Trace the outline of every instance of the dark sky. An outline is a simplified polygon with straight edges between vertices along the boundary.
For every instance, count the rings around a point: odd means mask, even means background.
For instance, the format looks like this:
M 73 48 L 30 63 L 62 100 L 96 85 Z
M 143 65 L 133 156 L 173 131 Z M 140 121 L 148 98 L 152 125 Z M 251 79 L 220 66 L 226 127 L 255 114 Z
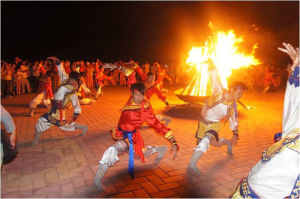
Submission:
M 193 45 L 202 46 L 210 33 L 208 26 L 209 19 L 213 22 L 217 30 L 225 30 L 234 29 L 238 35 L 243 35 L 245 42 L 245 46 L 252 46 L 255 42 L 260 46 L 256 54 L 264 63 L 281 61 L 273 58 L 282 55 L 275 49 L 284 40 L 297 46 L 299 34 L 299 2 L 275 2 L 206 2 L 202 1 L 194 2 L 138 2 L 134 1 L 128 2 L 121 1 L 115 2 L 91 1 L 93 2 L 75 1 L 61 2 L 57 1 L 39 2 L 1 2 L 1 53 L 2 59 L 10 59 L 16 56 L 29 60 L 44 59 L 48 56 L 55 55 L 62 59 L 77 60 L 81 59 L 93 61 L 97 58 L 105 62 L 111 62 L 120 60 L 127 61 L 132 58 L 143 63 L 147 61 L 151 63 L 158 61 L 162 63 L 181 62 Z

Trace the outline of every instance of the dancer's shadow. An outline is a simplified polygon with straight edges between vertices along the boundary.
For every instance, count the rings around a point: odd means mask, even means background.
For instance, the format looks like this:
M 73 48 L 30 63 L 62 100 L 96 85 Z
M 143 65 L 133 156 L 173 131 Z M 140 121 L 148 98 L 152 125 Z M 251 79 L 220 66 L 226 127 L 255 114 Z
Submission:
M 200 169 L 201 174 L 200 175 L 196 175 L 192 173 L 187 172 L 186 176 L 187 178 L 188 187 L 191 187 L 192 190 L 197 190 L 193 192 L 196 198 L 206 198 L 210 195 L 211 195 L 214 190 L 208 190 L 206 189 L 205 191 L 201 192 L 201 188 L 199 191 L 199 187 L 196 185 L 204 183 L 209 185 L 211 181 L 208 181 L 206 177 L 204 178 L 202 177 L 206 176 L 210 176 L 213 178 L 216 173 L 216 171 L 222 169 L 222 168 L 226 163 L 230 162 L 233 158 L 233 156 L 226 156 L 228 157 L 224 157 L 222 160 L 216 161 L 214 165 L 207 170 L 205 171 L 205 175 Z M 213 185 L 210 186 L 213 187 Z
M 165 115 L 176 118 L 194 119 L 198 119 L 201 115 L 201 111 L 203 106 L 201 104 L 195 103 L 191 103 L 193 104 L 184 104 L 172 105 L 170 109 L 169 110 L 165 112 Z
M 66 140 L 75 139 L 79 137 L 85 137 L 80 134 L 72 136 L 71 136 L 59 138 L 54 138 L 40 139 L 38 144 L 37 145 L 44 143 L 51 142 L 53 142 L 62 140 Z M 15 145 L 19 148 L 25 148 L 33 146 L 32 144 L 33 140 L 29 141 L 27 141 L 19 143 L 18 143 Z

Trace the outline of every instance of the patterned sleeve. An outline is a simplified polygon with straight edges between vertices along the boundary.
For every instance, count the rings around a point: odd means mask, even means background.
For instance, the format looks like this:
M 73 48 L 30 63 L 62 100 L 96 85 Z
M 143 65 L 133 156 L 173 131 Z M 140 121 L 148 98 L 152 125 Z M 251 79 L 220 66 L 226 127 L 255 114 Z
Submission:
M 169 131 L 170 133 L 170 129 L 167 127 L 157 119 L 154 113 L 149 109 L 146 112 L 146 109 L 144 113 L 145 115 L 145 122 L 150 126 L 159 134 L 166 135 Z

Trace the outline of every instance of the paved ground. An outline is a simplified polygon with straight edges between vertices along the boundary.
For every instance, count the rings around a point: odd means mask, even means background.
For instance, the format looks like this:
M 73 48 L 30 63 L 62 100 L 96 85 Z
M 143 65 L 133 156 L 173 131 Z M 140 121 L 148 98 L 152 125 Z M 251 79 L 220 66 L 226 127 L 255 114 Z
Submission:
M 194 137 L 197 126 L 197 121 L 200 111 L 197 107 L 186 106 L 172 93 L 179 86 L 170 88 L 168 95 L 169 100 L 173 107 L 170 111 L 165 113 L 163 109 L 164 104 L 154 95 L 151 101 L 155 112 L 173 118 L 169 126 L 174 132 L 180 146 L 180 150 L 177 159 L 173 161 L 170 153 L 166 153 L 165 158 L 157 165 L 152 164 L 155 157 L 147 158 L 145 165 L 136 159 L 136 177 L 133 181 L 127 174 L 128 154 L 122 155 L 117 165 L 109 170 L 104 178 L 105 191 L 101 192 L 96 191 L 93 182 L 94 175 L 97 169 L 98 162 L 106 148 L 114 143 L 108 131 L 116 126 L 120 114 L 119 110 L 127 100 L 129 93 L 127 87 L 104 87 L 105 94 L 93 106 L 82 106 L 83 114 L 78 118 L 78 122 L 89 126 L 88 133 L 84 136 L 77 136 L 80 132 L 65 132 L 55 127 L 43 134 L 40 144 L 36 146 L 29 145 L 34 136 L 34 125 L 41 114 L 47 111 L 45 107 L 41 106 L 37 109 L 37 114 L 33 117 L 27 117 L 28 105 L 33 95 L 25 95 L 2 99 L 2 103 L 12 115 L 18 131 L 18 145 L 19 155 L 13 162 L 3 167 L 1 174 L 2 183 L 1 190 L 1 197 L 25 198 L 30 197 L 38 198 L 95 197 L 101 198 L 106 197 L 124 197 L 129 198 L 134 197 L 143 198 L 152 197 L 156 198 L 177 197 L 189 198 L 194 197 L 228 197 L 240 180 L 259 159 L 263 150 L 273 143 L 273 134 L 281 130 L 282 107 L 284 91 L 282 91 L 266 95 L 248 92 L 241 101 L 256 108 L 248 111 L 239 106 L 240 136 L 238 146 L 233 148 L 234 156 L 229 158 L 226 153 L 226 147 L 218 148 L 210 147 L 197 164 L 202 172 L 201 176 L 188 176 L 186 172 L 187 165 L 195 147 L 195 141 Z M 156 134 L 153 129 L 143 128 L 141 132 L 146 144 L 166 145 L 170 148 L 169 143 L 162 137 Z M 221 130 L 220 136 L 228 138 L 232 135 L 227 123 Z

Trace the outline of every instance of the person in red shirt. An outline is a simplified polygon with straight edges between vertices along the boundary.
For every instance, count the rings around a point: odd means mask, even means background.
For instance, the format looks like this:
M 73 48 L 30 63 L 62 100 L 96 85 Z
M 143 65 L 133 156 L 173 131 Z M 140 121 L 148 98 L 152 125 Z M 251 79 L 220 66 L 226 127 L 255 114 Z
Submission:
M 42 103 L 48 108 L 50 108 L 51 104 L 51 99 L 53 98 L 52 83 L 51 79 L 52 73 L 51 71 L 47 71 L 46 74 L 41 76 L 39 80 L 39 86 L 37 94 L 32 100 L 29 105 L 29 110 L 30 108 L 29 115 L 32 117 L 34 114 L 34 110 L 38 105 Z
M 99 70 L 99 68 L 96 68 L 96 75 L 95 80 L 96 78 L 96 83 L 98 86 L 97 92 L 95 96 L 96 99 L 98 99 L 98 96 L 101 95 L 103 96 L 103 92 L 102 89 L 104 86 L 104 80 L 111 80 L 111 78 L 104 73 L 104 69 L 102 66 Z
M 141 78 L 146 87 L 146 96 L 149 101 L 153 94 L 156 94 L 160 100 L 164 102 L 166 105 L 166 107 L 167 111 L 170 107 L 168 102 L 166 96 L 164 96 L 159 88 L 158 82 L 153 80 L 155 80 L 155 76 L 152 72 L 148 72 L 147 75 L 142 69 L 136 62 L 132 61 L 130 61 L 130 63 L 133 67 L 133 69 L 131 68 L 129 68 L 122 66 L 117 67 L 122 71 L 122 73 L 126 75 L 128 79 L 127 82 L 128 86 L 131 87 L 131 85 L 138 82 L 136 78 L 136 74 L 138 74 Z M 113 68 L 111 69 L 116 69 L 112 66 Z
M 100 191 L 104 188 L 101 182 L 104 175 L 110 167 L 114 165 L 119 159 L 118 155 L 120 155 L 125 152 L 129 150 L 129 158 L 128 171 L 131 177 L 134 178 L 134 152 L 144 163 L 144 155 L 149 154 L 149 149 L 151 150 L 150 154 L 157 152 L 160 152 L 158 148 L 147 147 L 147 150 L 143 152 L 144 146 L 144 142 L 139 130 L 144 122 L 154 129 L 157 133 L 163 136 L 170 142 L 172 146 L 170 150 L 174 152 L 173 157 L 175 160 L 177 152 L 179 148 L 171 130 L 157 119 L 147 98 L 145 97 L 146 89 L 145 85 L 141 83 L 136 83 L 131 85 L 130 89 L 131 95 L 128 101 L 122 109 L 121 115 L 118 123 L 118 127 L 111 131 L 112 136 L 117 142 L 113 145 L 108 148 L 104 153 L 101 160 L 99 162 L 99 167 L 96 174 L 94 179 L 94 183 Z
M 164 67 L 161 67 L 158 63 L 157 67 L 158 65 L 157 72 L 157 78 L 156 82 L 157 86 L 160 90 L 162 92 L 167 92 L 167 89 L 164 88 L 164 82 L 163 84 L 164 79 L 166 79 L 171 82 L 171 78 L 168 76 L 166 71 Z

